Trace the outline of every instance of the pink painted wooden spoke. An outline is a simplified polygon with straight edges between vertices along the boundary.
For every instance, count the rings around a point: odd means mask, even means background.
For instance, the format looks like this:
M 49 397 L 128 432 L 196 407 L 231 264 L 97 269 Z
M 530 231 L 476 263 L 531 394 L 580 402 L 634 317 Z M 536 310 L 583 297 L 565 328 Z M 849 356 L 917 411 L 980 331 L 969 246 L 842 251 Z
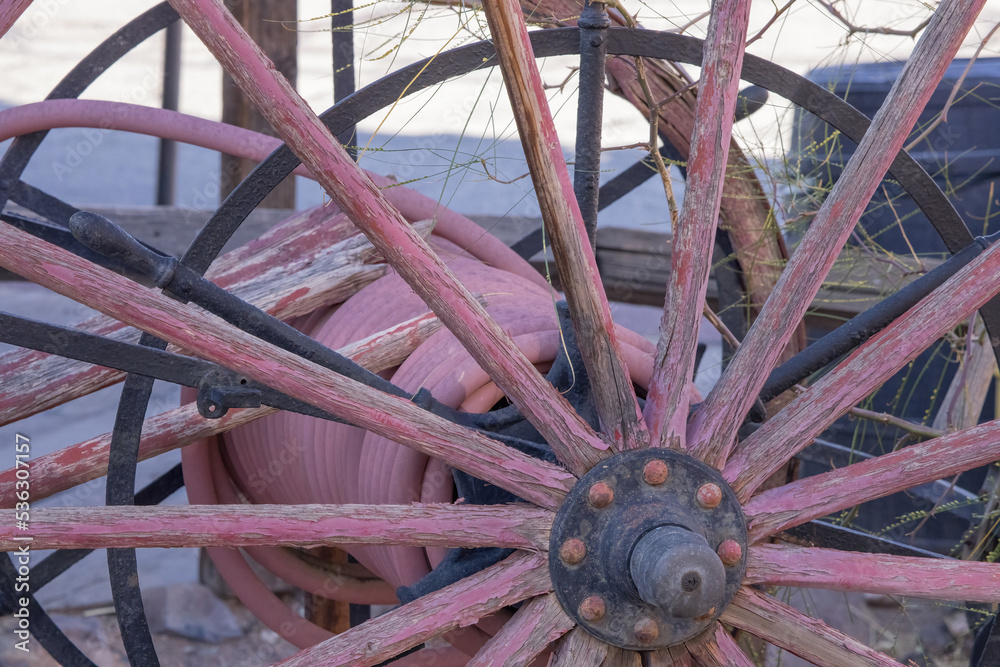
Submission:
M 21 15 L 30 5 L 33 0 L 7 0 L 0 5 L 0 37 L 4 36 Z
M 746 582 L 752 584 L 765 584 L 875 593 L 944 600 L 988 602 L 1000 602 L 1000 563 L 993 563 L 869 554 L 780 544 L 756 544 L 749 549 Z
M 211 505 L 128 507 L 105 506 L 40 508 L 33 511 L 29 531 L 17 530 L 13 510 L 0 510 L 0 514 L 10 520 L 0 527 L 0 551 L 13 551 L 24 543 L 17 539 L 30 534 L 33 549 L 192 547 L 300 546 L 305 547 L 340 544 L 388 544 L 457 547 L 499 547 L 546 552 L 553 515 L 549 511 L 525 505 L 486 506 L 482 505 Z
M 803 478 L 789 484 L 765 491 L 751 499 L 743 508 L 750 525 L 750 541 L 758 541 L 779 531 L 852 506 L 1000 460 L 1000 439 L 997 435 L 1000 421 L 993 421 L 973 428 L 910 446 L 904 449 L 815 476 Z
M 743 502 L 771 474 L 837 419 L 935 341 L 991 298 L 1000 288 L 995 278 L 1000 270 L 1000 244 L 994 244 L 904 315 L 856 350 L 844 361 L 794 400 L 736 448 L 723 473 Z
M 318 664 L 327 667 L 366 667 L 380 663 L 428 640 L 467 625 L 506 606 L 527 598 L 548 593 L 551 589 L 545 557 L 533 554 L 516 553 L 500 563 L 382 615 L 312 647 L 303 650 L 279 664 L 288 667 L 313 667 Z
M 537 597 L 524 604 L 493 638 L 486 643 L 473 659 L 467 663 L 467 667 L 519 667 L 529 664 L 550 645 L 574 627 L 575 623 L 563 610 L 555 594 L 551 593 L 546 595 Z
M 562 285 L 565 291 L 581 354 L 591 381 L 597 409 L 606 434 L 620 447 L 633 449 L 648 446 L 649 439 L 616 333 L 596 262 L 568 173 L 518 0 L 494 0 L 483 5 L 531 175 L 546 231 L 551 242 Z M 593 452 L 584 452 L 589 462 L 598 461 Z
M 650 427 L 653 445 L 685 450 L 687 422 L 698 334 L 712 261 L 712 255 L 730 143 L 749 15 L 750 0 L 720 0 L 714 3 L 705 44 L 686 188 L 677 229 L 673 230 L 671 268 L 650 389 L 644 412 Z M 690 454 L 706 456 L 708 463 L 719 466 L 710 452 L 693 450 Z
M 253 337 L 199 309 L 179 303 L 155 291 L 142 288 L 135 283 L 7 225 L 0 225 L 0 266 L 15 268 L 28 279 L 223 365 L 241 372 L 249 377 L 342 417 L 350 422 L 462 469 L 543 507 L 555 509 L 576 479 L 564 469 L 521 453 L 483 435 L 436 416 L 403 399 L 391 396 L 329 371 L 284 350 Z
M 410 227 L 345 151 L 219 0 L 171 0 L 171 3 L 293 151 L 311 171 L 341 209 L 362 229 L 379 251 L 439 317 L 549 443 L 558 457 L 575 473 L 585 472 L 608 446 L 545 379 L 435 253 Z
M 698 451 L 710 451 L 714 460 L 725 460 L 733 445 L 736 432 L 800 320 L 807 310 L 838 254 L 961 44 L 986 0 L 946 0 L 941 3 L 882 107 L 809 228 L 739 350 L 693 420 L 693 448 Z
M 900 663 L 815 619 L 811 618 L 794 608 L 749 587 L 742 587 L 720 619 L 724 623 L 736 627 L 822 667 L 901 667 Z
M 563 639 L 553 655 L 552 661 L 548 667 L 601 667 L 607 657 L 609 645 L 599 640 L 581 628 L 577 627 L 569 632 Z

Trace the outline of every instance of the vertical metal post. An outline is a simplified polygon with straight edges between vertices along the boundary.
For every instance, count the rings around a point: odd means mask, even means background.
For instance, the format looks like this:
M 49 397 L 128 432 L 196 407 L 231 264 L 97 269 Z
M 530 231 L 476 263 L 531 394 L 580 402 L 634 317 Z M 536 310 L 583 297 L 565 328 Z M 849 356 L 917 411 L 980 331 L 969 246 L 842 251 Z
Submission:
M 604 87 L 605 83 L 605 63 L 607 52 L 607 29 L 610 24 L 605 4 L 597 0 L 587 0 L 578 22 L 580 30 L 580 60 L 576 147 L 574 174 L 574 190 L 592 247 L 596 247 L 596 230 L 598 207 Z
M 331 23 L 333 70 L 334 102 L 336 103 L 355 92 L 353 17 L 353 0 L 331 0 Z M 356 126 L 352 125 L 341 133 L 337 138 L 344 145 L 348 147 L 348 153 L 356 160 L 356 149 L 354 145 L 356 141 Z
M 177 111 L 179 103 L 181 42 L 183 23 L 178 20 L 167 26 L 164 56 L 162 108 Z M 170 206 L 174 204 L 176 191 L 176 170 L 177 148 L 176 142 L 161 138 L 159 146 L 158 171 L 156 203 L 159 206 Z

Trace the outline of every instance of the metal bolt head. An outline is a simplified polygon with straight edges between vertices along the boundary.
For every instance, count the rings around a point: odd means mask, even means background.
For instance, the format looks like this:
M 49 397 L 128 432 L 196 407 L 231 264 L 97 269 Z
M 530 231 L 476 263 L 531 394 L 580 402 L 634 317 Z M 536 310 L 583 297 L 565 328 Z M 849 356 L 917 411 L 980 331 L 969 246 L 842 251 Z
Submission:
M 740 562 L 742 555 L 742 548 L 739 543 L 731 539 L 726 539 L 719 546 L 717 552 L 724 565 L 729 566 L 733 566 Z
M 697 501 L 703 508 L 712 509 L 716 507 L 721 503 L 722 497 L 722 491 L 720 487 L 713 483 L 706 483 L 699 488 L 697 492 Z
M 568 540 L 561 545 L 559 553 L 561 560 L 568 564 L 573 565 L 578 564 L 584 560 L 587 551 L 586 546 L 582 540 L 574 538 Z
M 654 459 L 645 464 L 643 471 L 643 477 L 646 482 L 651 485 L 658 485 L 662 484 L 667 480 L 669 473 L 669 468 L 664 460 Z
M 589 596 L 582 601 L 578 609 L 580 617 L 590 622 L 596 622 L 602 619 L 606 612 L 606 604 L 603 598 L 599 596 Z
M 604 508 L 612 503 L 614 496 L 614 491 L 609 485 L 603 482 L 597 482 L 590 487 L 588 494 L 589 503 L 596 508 Z
M 659 628 L 656 622 L 652 618 L 645 617 L 638 620 L 635 624 L 633 629 L 635 638 L 639 643 L 648 644 L 653 642 L 659 637 Z

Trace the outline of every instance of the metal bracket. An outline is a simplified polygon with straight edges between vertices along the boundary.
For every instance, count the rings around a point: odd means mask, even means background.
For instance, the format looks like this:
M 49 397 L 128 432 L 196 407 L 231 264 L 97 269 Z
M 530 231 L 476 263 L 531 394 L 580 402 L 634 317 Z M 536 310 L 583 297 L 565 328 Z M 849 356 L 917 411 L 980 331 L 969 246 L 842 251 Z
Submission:
M 652 650 L 680 644 L 712 625 L 736 593 L 745 572 L 747 544 L 746 522 L 737 499 L 718 471 L 693 458 L 671 450 L 653 449 L 619 453 L 596 466 L 573 487 L 556 516 L 550 539 L 549 568 L 555 592 L 564 610 L 591 634 L 608 643 L 630 650 Z
M 248 380 L 235 374 L 223 372 L 214 368 L 203 376 L 198 385 L 197 406 L 200 414 L 207 419 L 217 419 L 223 417 L 230 408 L 256 408 L 262 405 L 262 396 L 260 390 L 248 385 Z

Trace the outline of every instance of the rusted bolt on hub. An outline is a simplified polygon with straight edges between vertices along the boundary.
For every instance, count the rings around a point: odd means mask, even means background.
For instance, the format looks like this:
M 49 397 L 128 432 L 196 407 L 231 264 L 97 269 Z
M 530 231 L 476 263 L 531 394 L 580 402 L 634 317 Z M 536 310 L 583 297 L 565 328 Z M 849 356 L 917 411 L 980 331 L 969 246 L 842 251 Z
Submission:
M 559 554 L 561 559 L 566 563 L 572 565 L 578 564 L 584 560 L 587 552 L 586 546 L 582 540 L 574 538 L 564 542 L 560 548 Z
M 643 469 L 643 477 L 646 483 L 654 486 L 663 484 L 667 479 L 669 475 L 669 469 L 665 461 L 657 459 L 647 462 Z
M 659 636 L 659 626 L 653 619 L 646 617 L 638 620 L 634 626 L 634 638 L 639 642 L 645 644 L 654 642 Z
M 603 598 L 599 596 L 589 596 L 582 601 L 578 609 L 580 616 L 584 619 L 590 622 L 596 622 L 602 619 L 606 612 L 606 604 Z
M 591 505 L 596 508 L 604 508 L 612 503 L 614 496 L 614 491 L 609 485 L 603 482 L 599 482 L 592 485 L 588 492 L 588 500 Z
M 740 562 L 742 555 L 742 548 L 740 544 L 734 540 L 729 539 L 723 541 L 719 546 L 717 552 L 721 561 L 728 567 L 733 566 Z
M 697 492 L 697 501 L 703 508 L 710 509 L 714 509 L 721 503 L 722 497 L 722 491 L 720 487 L 713 483 L 706 483 L 699 488 Z

